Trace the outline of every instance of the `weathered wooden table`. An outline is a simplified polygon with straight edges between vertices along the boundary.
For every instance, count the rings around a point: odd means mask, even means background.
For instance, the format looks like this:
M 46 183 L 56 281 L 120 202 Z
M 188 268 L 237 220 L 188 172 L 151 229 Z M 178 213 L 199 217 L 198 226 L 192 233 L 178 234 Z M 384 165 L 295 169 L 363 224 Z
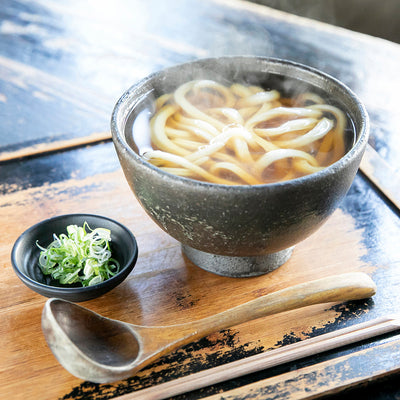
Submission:
M 197 372 L 256 354 L 300 340 L 400 311 L 398 296 L 400 289 L 400 161 L 400 78 L 400 45 L 303 19 L 238 0 L 117 1 L 107 2 L 4 0 L 0 12 L 0 217 L 2 232 L 0 236 L 1 277 L 0 284 L 0 397 L 6 399 L 82 399 L 135 398 L 135 391 Z M 238 54 L 271 56 L 293 60 L 316 67 L 340 79 L 354 90 L 366 105 L 371 119 L 370 145 L 361 169 L 341 206 L 321 229 L 296 247 L 292 258 L 276 271 L 264 276 L 245 279 L 224 278 L 207 272 L 190 263 L 182 254 L 179 244 L 156 226 L 143 211 L 126 183 L 110 140 L 109 121 L 113 105 L 126 88 L 152 71 L 177 63 L 209 56 Z M 109 216 L 127 225 L 136 236 L 139 246 L 138 263 L 126 281 L 103 297 L 82 304 L 106 316 L 138 324 L 156 325 L 183 322 L 207 316 L 284 287 L 340 272 L 361 271 L 368 273 L 377 283 L 378 293 L 367 301 L 319 305 L 260 319 L 216 333 L 174 352 L 129 379 L 108 385 L 95 384 L 78 380 L 60 366 L 45 343 L 40 324 L 41 312 L 46 299 L 25 287 L 13 272 L 10 259 L 11 249 L 18 236 L 32 224 L 56 214 L 87 212 Z M 270 399 L 299 399 L 330 395 L 341 399 L 356 395 L 371 399 L 388 399 L 400 394 L 400 337 L 394 333 L 181 395 L 177 398 Z

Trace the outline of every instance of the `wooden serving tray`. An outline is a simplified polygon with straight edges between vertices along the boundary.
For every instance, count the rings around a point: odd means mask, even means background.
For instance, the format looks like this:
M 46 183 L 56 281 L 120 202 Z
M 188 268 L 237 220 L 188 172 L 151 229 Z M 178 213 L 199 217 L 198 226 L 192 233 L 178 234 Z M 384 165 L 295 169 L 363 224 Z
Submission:
M 254 278 L 230 278 L 214 275 L 194 265 L 184 257 L 179 244 L 159 228 L 145 213 L 131 192 L 120 168 L 111 142 L 87 148 L 24 161 L 24 169 L 37 177 L 29 184 L 14 184 L 4 183 L 1 187 L 3 195 L 0 199 L 0 218 L 3 230 L 0 241 L 2 272 L 0 296 L 1 377 L 3 398 L 23 399 L 30 398 L 99 399 L 115 397 L 205 369 L 224 364 L 316 335 L 393 312 L 399 307 L 389 293 L 399 288 L 399 278 L 395 272 L 399 264 L 392 236 L 400 232 L 399 220 L 393 217 L 393 211 L 382 202 L 364 179 L 358 175 L 343 204 L 320 230 L 296 246 L 291 259 L 272 273 Z M 260 319 L 216 333 L 174 352 L 131 378 L 111 385 L 101 385 L 84 382 L 73 376 L 58 363 L 47 346 L 41 331 L 41 312 L 46 299 L 23 285 L 13 272 L 10 260 L 10 253 L 14 242 L 23 231 L 40 220 L 56 215 L 77 212 L 85 212 L 109 216 L 128 226 L 137 238 L 140 256 L 134 270 L 122 284 L 104 296 L 81 304 L 105 316 L 133 323 L 147 325 L 162 325 L 178 323 L 205 317 L 263 295 L 291 285 L 325 276 L 352 271 L 361 271 L 371 275 L 378 285 L 378 294 L 371 299 L 343 304 L 317 305 Z M 375 225 L 375 237 L 370 236 L 373 216 L 386 228 L 380 232 Z M 58 171 L 48 183 L 49 172 L 41 174 L 44 165 L 53 166 Z M 397 366 L 385 366 L 384 375 L 395 372 Z M 333 377 L 322 375 L 316 378 L 323 383 Z M 339 375 L 331 385 L 340 387 L 341 379 Z M 278 368 L 270 373 L 277 375 L 286 370 Z M 211 395 L 223 389 L 219 387 L 210 390 Z M 299 368 L 302 364 L 293 364 L 288 370 Z M 377 351 L 370 353 L 371 360 L 377 357 Z M 91 165 L 97 165 L 93 169 L 81 167 Z

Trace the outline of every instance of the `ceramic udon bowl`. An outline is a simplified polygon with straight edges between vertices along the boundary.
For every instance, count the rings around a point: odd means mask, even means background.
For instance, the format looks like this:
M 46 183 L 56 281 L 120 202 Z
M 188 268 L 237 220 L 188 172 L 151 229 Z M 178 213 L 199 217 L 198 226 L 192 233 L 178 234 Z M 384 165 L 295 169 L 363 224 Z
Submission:
M 258 57 L 225 57 L 196 61 L 172 67 L 155 73 L 133 85 L 117 102 L 112 115 L 111 125 L 113 140 L 123 171 L 132 190 L 145 210 L 160 227 L 182 244 L 183 251 L 190 260 L 203 269 L 222 275 L 234 277 L 254 276 L 266 273 L 278 267 L 289 259 L 294 245 L 303 240 L 320 227 L 338 206 L 354 179 L 367 143 L 369 129 L 368 116 L 364 106 L 352 91 L 339 81 L 312 68 L 289 61 Z M 350 149 L 340 160 L 323 170 L 304 177 L 274 184 L 233 186 L 207 183 L 169 174 L 154 166 L 138 155 L 132 137 L 133 128 L 137 137 L 148 132 L 148 120 L 152 113 L 154 99 L 163 93 L 170 92 L 180 85 L 192 79 L 212 79 L 222 82 L 227 81 L 257 84 L 267 88 L 277 88 L 287 93 L 310 90 L 322 95 L 347 113 L 354 127 L 355 139 Z

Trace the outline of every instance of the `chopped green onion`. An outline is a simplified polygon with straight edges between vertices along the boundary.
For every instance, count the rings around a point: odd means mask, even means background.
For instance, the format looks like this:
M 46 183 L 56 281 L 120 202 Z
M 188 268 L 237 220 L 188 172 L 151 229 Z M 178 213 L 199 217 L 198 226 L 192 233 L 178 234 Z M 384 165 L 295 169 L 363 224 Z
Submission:
M 53 235 L 53 242 L 46 248 L 43 247 L 36 243 L 41 250 L 39 258 L 39 265 L 44 275 L 49 275 L 62 284 L 66 284 L 81 283 L 82 286 L 92 286 L 102 282 L 110 278 L 119 272 L 120 266 L 117 260 L 112 258 L 110 244 L 111 238 L 111 234 L 110 230 L 103 228 L 98 228 L 91 230 L 86 221 L 81 228 L 76 225 L 71 225 L 67 226 L 67 234 Z

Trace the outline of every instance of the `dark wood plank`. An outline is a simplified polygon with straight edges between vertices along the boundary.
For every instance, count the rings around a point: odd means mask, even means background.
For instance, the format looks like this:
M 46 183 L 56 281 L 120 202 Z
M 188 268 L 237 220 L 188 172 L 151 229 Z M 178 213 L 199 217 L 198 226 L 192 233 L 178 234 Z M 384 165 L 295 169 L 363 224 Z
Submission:
M 0 149 L 7 153 L 44 143 L 108 131 L 109 116 L 116 99 L 133 83 L 151 72 L 170 65 L 202 57 L 226 55 L 249 54 L 284 58 L 304 63 L 333 75 L 351 87 L 365 103 L 370 114 L 372 131 L 371 144 L 394 169 L 399 170 L 400 166 L 395 150 L 400 145 L 398 132 L 400 128 L 397 116 L 399 101 L 396 93 L 400 91 L 400 84 L 397 78 L 400 61 L 400 45 L 297 17 L 244 1 L 210 0 L 199 2 L 195 0 L 175 0 L 173 7 L 159 0 L 139 1 L 118 0 L 111 5 L 107 3 L 83 5 L 79 0 L 61 4 L 57 2 L 4 0 L 0 13 L 0 91 L 3 141 Z

